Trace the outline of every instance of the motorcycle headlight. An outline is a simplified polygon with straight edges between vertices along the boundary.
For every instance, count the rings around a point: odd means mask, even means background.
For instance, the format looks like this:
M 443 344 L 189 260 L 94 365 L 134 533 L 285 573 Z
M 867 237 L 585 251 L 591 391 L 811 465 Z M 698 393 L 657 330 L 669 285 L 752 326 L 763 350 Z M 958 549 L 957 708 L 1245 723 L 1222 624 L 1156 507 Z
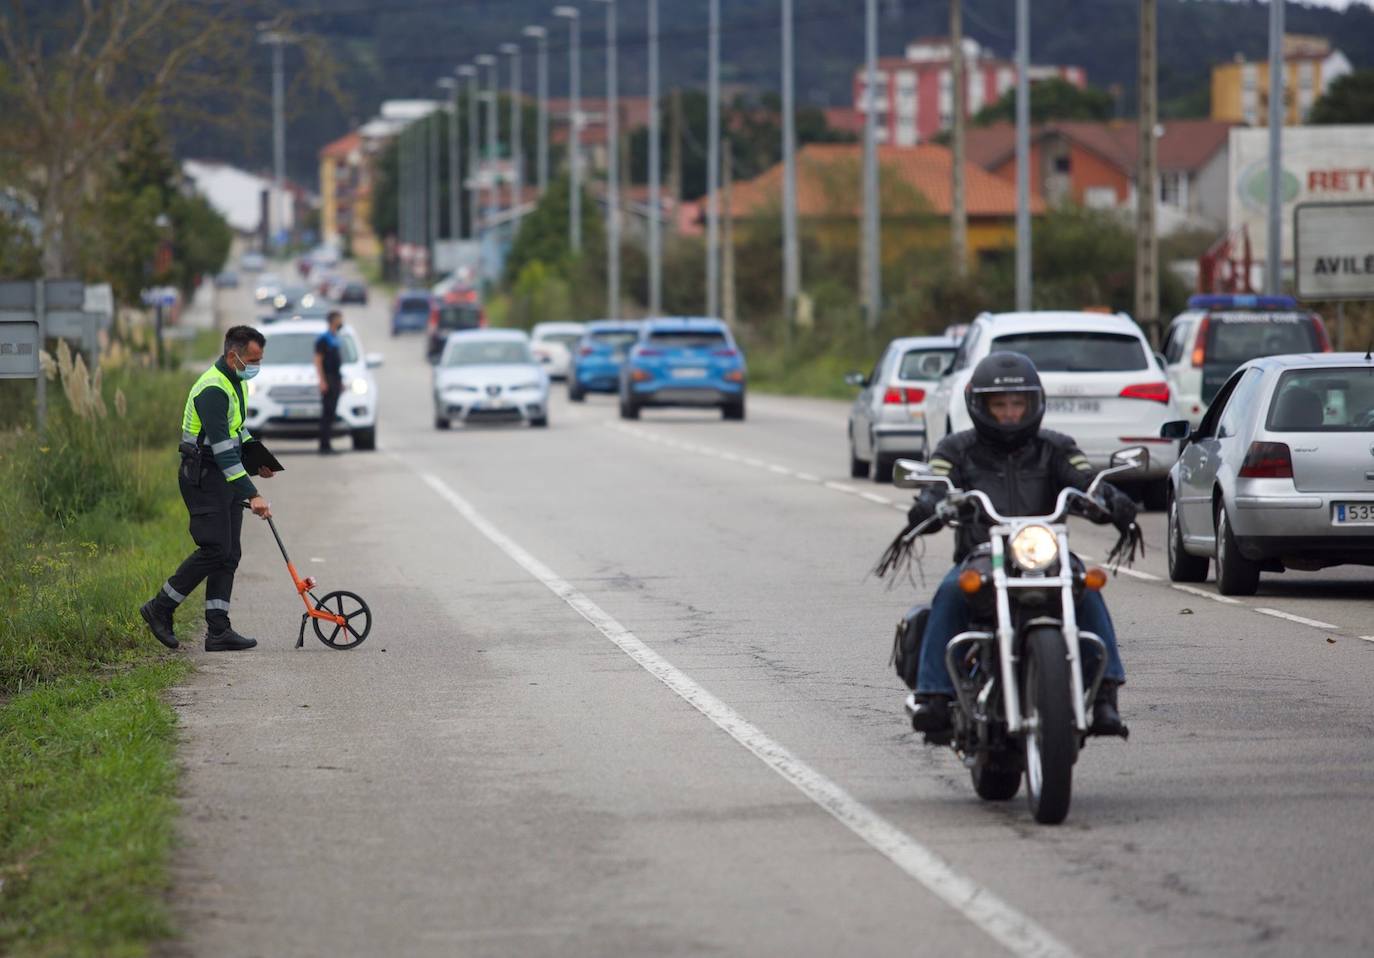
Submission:
M 367 393 L 369 388 L 368 382 L 364 379 L 359 378 L 352 380 L 351 385 L 352 392 L 358 395 L 363 395 Z
M 1043 572 L 1058 559 L 1058 542 L 1053 532 L 1044 525 L 1029 525 L 1018 531 L 1011 539 L 1010 550 L 1013 560 L 1020 569 L 1026 572 Z

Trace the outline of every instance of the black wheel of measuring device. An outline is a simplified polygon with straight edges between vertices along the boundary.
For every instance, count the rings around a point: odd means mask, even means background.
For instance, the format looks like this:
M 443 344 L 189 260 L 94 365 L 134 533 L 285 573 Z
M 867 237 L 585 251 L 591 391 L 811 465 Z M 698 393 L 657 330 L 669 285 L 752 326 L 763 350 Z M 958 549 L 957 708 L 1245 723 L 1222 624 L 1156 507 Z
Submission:
M 349 650 L 355 648 L 363 642 L 370 632 L 372 621 L 371 612 L 366 602 L 357 594 L 347 591 L 333 591 L 317 599 L 316 609 L 344 617 L 345 621 L 343 625 L 312 617 L 313 626 L 318 638 L 328 647 L 338 650 Z

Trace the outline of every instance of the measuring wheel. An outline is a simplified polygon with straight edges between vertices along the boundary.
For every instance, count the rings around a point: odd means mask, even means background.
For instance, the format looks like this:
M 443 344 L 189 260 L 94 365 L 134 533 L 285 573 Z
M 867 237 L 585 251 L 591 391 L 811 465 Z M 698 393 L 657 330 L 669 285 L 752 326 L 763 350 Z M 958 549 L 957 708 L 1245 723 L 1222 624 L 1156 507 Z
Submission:
M 369 634 L 372 622 L 371 612 L 366 602 L 357 594 L 347 591 L 332 591 L 319 598 L 315 607 L 317 611 L 340 617 L 345 621 L 341 624 L 323 618 L 311 617 L 316 636 L 326 645 L 335 650 L 349 650 L 361 644 Z

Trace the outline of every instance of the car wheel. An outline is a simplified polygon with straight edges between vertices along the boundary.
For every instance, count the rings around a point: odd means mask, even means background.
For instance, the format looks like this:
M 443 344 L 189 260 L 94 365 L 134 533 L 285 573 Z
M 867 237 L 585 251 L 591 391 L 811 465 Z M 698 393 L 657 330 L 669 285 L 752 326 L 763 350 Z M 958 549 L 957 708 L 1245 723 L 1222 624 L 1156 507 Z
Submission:
M 622 396 L 619 405 L 619 410 L 620 418 L 628 420 L 635 420 L 639 419 L 640 413 L 640 408 L 638 404 L 634 402 L 632 398 Z
M 356 451 L 373 451 L 376 447 L 376 426 L 360 429 L 351 430 L 352 448 Z
M 450 427 L 450 421 L 448 418 L 436 415 L 434 419 L 434 425 L 436 430 L 448 430 Z
M 737 401 L 728 403 L 722 406 L 722 418 L 726 420 L 741 421 L 745 419 L 745 400 L 742 394 Z
M 1254 595 L 1258 587 L 1260 568 L 1258 563 L 1250 561 L 1240 554 L 1225 507 L 1219 504 L 1216 516 L 1216 580 L 1218 591 L 1223 595 Z
M 859 459 L 855 453 L 853 441 L 851 436 L 849 444 L 850 472 L 851 478 L 860 479 L 865 479 L 869 477 L 870 471 L 870 464 L 866 461 Z
M 570 401 L 577 402 L 582 402 L 585 398 L 585 392 L 574 377 L 570 376 L 568 382 L 568 397 Z
M 1181 519 L 1179 506 L 1172 496 L 1168 496 L 1167 508 L 1168 518 L 1167 545 L 1167 558 L 1169 577 L 1173 582 L 1205 582 L 1211 560 L 1206 557 L 1193 556 L 1185 551 L 1182 540 Z
M 530 421 L 530 426 L 534 428 L 544 428 L 548 426 L 548 417 L 546 416 L 532 418 Z
M 872 474 L 873 481 L 879 483 L 892 483 L 895 463 L 895 457 L 879 455 L 875 457 Z

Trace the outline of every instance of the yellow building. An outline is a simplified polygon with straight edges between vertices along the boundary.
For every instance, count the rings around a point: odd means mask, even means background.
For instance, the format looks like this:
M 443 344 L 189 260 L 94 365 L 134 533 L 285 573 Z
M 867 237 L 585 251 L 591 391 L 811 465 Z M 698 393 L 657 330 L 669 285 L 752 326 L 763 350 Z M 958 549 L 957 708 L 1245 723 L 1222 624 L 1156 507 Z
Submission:
M 1327 38 L 1301 35 L 1285 35 L 1283 44 L 1284 68 L 1285 125 L 1299 125 L 1305 123 L 1313 105 L 1336 78 L 1352 71 L 1350 62 L 1341 51 L 1333 51 Z M 1267 126 L 1269 106 L 1269 66 L 1267 61 L 1246 61 L 1238 55 L 1234 61 L 1213 66 L 1211 84 L 1211 116 L 1213 120 L 1257 126 Z
M 352 132 L 325 146 L 320 152 L 321 233 L 323 242 L 342 248 L 355 257 L 376 256 L 378 243 L 370 224 L 371 198 L 371 179 L 370 160 L 366 153 L 361 135 L 357 132 Z

